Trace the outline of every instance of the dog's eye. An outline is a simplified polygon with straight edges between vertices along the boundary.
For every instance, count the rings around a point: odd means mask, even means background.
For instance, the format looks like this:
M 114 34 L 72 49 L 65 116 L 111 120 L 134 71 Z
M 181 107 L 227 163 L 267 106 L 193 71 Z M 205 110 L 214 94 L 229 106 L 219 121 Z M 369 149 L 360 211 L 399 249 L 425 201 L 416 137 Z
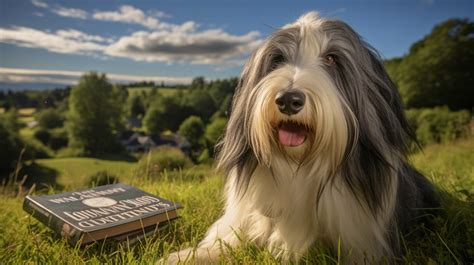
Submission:
M 273 68 L 275 68 L 279 66 L 281 64 L 285 62 L 285 60 L 284 56 L 280 54 L 277 54 L 272 57 L 272 64 Z
M 331 66 L 336 64 L 336 59 L 334 55 L 330 54 L 329 54 L 325 56 L 324 60 L 326 64 Z

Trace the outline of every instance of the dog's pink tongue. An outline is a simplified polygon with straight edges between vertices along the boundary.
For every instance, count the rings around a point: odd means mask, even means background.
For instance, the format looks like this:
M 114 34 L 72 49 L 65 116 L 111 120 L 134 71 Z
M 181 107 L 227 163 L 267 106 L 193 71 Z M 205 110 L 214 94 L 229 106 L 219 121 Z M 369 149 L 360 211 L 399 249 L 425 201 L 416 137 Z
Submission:
M 284 124 L 279 128 L 278 133 L 279 140 L 282 145 L 287 146 L 298 146 L 304 143 L 306 136 L 307 132 L 305 128 L 302 126 L 297 125 L 293 124 Z

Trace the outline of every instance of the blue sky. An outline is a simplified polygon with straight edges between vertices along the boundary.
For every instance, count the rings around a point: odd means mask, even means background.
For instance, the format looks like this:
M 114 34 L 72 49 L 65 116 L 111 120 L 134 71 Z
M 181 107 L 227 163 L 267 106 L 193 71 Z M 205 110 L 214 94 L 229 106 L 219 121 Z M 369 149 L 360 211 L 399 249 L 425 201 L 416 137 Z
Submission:
M 188 82 L 195 76 L 204 76 L 210 79 L 238 76 L 243 63 L 250 53 L 275 29 L 293 21 L 306 12 L 315 10 L 326 16 L 338 18 L 347 22 L 386 58 L 401 56 L 407 52 L 411 44 L 429 33 L 434 25 L 453 17 L 474 19 L 474 1 L 423 0 L 401 1 L 199 1 L 111 1 L 107 1 L 0 0 L 0 89 L 69 85 L 75 82 L 82 72 L 93 70 L 107 73 L 113 82 L 126 82 L 144 80 L 164 81 L 169 83 Z

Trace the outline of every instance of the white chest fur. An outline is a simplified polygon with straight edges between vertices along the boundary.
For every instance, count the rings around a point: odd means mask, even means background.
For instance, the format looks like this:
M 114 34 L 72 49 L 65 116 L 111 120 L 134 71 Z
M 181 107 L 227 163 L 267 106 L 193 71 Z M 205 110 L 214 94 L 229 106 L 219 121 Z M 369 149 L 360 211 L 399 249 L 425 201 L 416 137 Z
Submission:
M 233 198 L 235 191 L 231 185 L 227 187 L 228 195 L 227 212 L 234 212 L 236 220 L 232 223 L 237 226 L 249 240 L 265 246 L 275 255 L 287 259 L 297 259 L 306 253 L 307 249 L 315 242 L 321 240 L 335 247 L 341 242 L 343 252 L 352 253 L 353 259 L 359 260 L 363 259 L 364 252 L 384 254 L 384 250 L 389 249 L 386 240 L 386 232 L 387 220 L 386 216 L 374 217 L 369 210 L 358 202 L 342 181 L 337 179 L 326 185 L 318 199 L 318 192 L 328 181 L 328 175 L 323 163 L 316 162 L 310 166 L 299 167 L 294 163 L 282 159 L 277 163 L 273 163 L 273 168 L 257 167 L 252 177 L 245 195 L 242 199 Z

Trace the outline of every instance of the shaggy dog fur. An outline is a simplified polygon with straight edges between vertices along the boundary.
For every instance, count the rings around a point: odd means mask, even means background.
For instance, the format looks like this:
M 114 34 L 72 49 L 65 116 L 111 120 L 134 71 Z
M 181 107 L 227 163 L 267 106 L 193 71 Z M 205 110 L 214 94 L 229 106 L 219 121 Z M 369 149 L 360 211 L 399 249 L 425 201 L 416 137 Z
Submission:
M 193 258 L 199 263 L 215 262 L 223 250 L 220 243 L 235 246 L 245 240 L 267 248 L 273 255 L 285 261 L 296 261 L 316 242 L 321 242 L 336 250 L 340 244 L 345 261 L 360 263 L 387 260 L 400 254 L 399 236 L 413 226 L 421 208 L 437 206 L 436 198 L 430 183 L 406 162 L 406 143 L 412 135 L 403 112 L 399 94 L 386 72 L 379 56 L 351 27 L 341 21 L 321 18 L 317 13 L 311 12 L 299 18 L 295 23 L 287 25 L 270 36 L 246 63 L 233 100 L 232 111 L 223 140 L 218 146 L 218 167 L 224 171 L 227 177 L 225 188 L 226 200 L 225 213 L 211 227 L 197 249 L 186 249 L 171 255 L 167 262 L 172 263 Z

